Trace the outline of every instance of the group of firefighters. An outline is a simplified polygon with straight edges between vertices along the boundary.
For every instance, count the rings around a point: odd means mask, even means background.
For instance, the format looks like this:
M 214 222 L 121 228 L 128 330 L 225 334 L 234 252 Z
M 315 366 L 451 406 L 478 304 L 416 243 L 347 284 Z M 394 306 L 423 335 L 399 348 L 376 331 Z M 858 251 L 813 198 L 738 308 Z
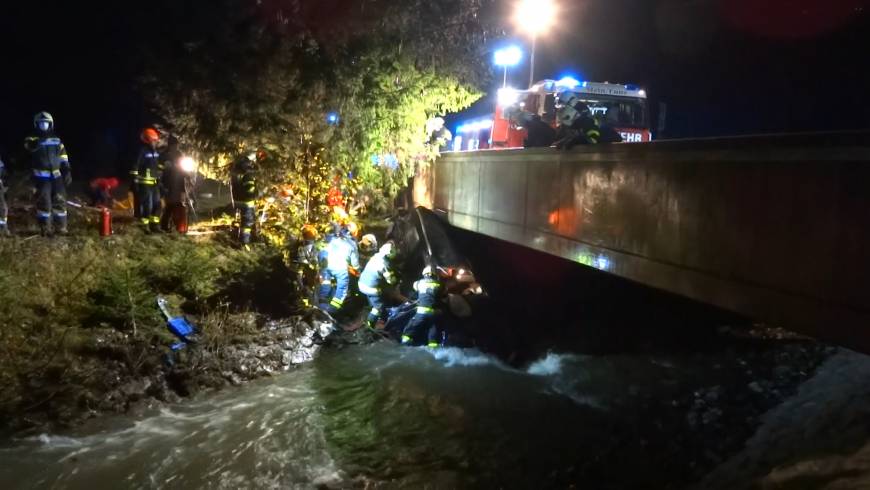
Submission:
M 370 308 L 366 321 L 367 327 L 376 328 L 387 320 L 389 302 L 398 282 L 395 268 L 397 251 L 394 243 L 388 242 L 379 248 L 374 235 L 366 235 L 359 239 L 359 226 L 340 213 L 333 224 L 333 230 L 321 239 L 314 225 L 304 225 L 296 261 L 300 288 L 306 293 L 306 305 L 315 305 L 333 316 L 342 310 L 351 290 L 352 277 L 357 278 L 357 288 L 368 300 Z M 146 233 L 169 232 L 173 224 L 180 233 L 187 233 L 187 208 L 190 203 L 191 173 L 178 147 L 178 140 L 170 136 L 162 147 L 160 134 L 155 128 L 145 128 L 141 133 L 142 146 L 137 160 L 130 172 L 134 214 Z M 54 119 L 48 112 L 41 112 L 34 117 L 35 133 L 26 138 L 24 146 L 31 156 L 33 185 L 35 189 L 37 222 L 43 235 L 67 234 L 67 188 L 72 182 L 70 159 L 62 142 L 54 133 Z M 417 297 L 414 316 L 401 333 L 402 344 L 438 347 L 440 337 L 434 321 L 436 304 L 442 289 L 437 270 L 427 265 L 413 287 Z M 250 243 L 256 217 L 257 182 L 255 176 L 255 163 L 265 157 L 261 152 L 250 152 L 237 159 L 231 167 L 232 196 L 239 215 L 239 239 L 242 244 Z M 91 182 L 92 205 L 111 208 L 111 190 L 119 185 L 116 178 L 98 178 Z M 5 168 L 0 160 L 0 233 L 7 234 L 7 210 L 3 180 Z M 372 255 L 361 269 L 360 252 Z
M 397 267 L 397 246 L 390 240 L 379 248 L 374 235 L 364 235 L 359 241 L 359 227 L 353 222 L 340 220 L 333 224 L 333 229 L 321 239 L 315 227 L 306 224 L 302 231 L 302 241 L 299 247 L 296 259 L 299 286 L 307 297 L 306 302 L 317 304 L 319 308 L 333 316 L 341 312 L 350 293 L 352 277 L 357 277 L 357 290 L 366 297 L 370 308 L 365 323 L 368 328 L 380 329 L 388 319 L 387 303 L 398 296 L 396 289 L 398 284 Z M 440 346 L 440 331 L 435 322 L 436 306 L 443 290 L 437 270 L 428 264 L 423 268 L 420 279 L 414 283 L 413 288 L 417 296 L 414 316 L 401 332 L 401 343 L 405 345 L 426 345 L 433 348 Z M 376 250 L 360 271 L 360 254 L 365 255 Z
M 574 146 L 578 145 L 621 142 L 623 137 L 610 125 L 602 122 L 594 116 L 589 106 L 581 100 L 581 95 L 572 91 L 563 91 L 558 94 L 556 100 L 556 128 L 543 120 L 540 115 L 531 113 L 518 108 L 510 108 L 507 113 L 514 122 L 526 128 L 527 136 L 524 142 L 524 147 L 548 147 L 552 146 L 561 149 L 569 149 Z
M 133 194 L 133 213 L 146 233 L 169 232 L 173 227 L 180 233 L 188 233 L 188 209 L 192 204 L 192 183 L 195 170 L 181 152 L 177 138 L 169 136 L 165 144 L 161 144 L 161 134 L 154 128 L 144 128 L 140 136 L 142 145 L 137 160 L 130 170 L 130 183 Z M 24 147 L 30 158 L 37 221 L 41 235 L 68 234 L 67 191 L 72 181 L 70 160 L 64 144 L 54 131 L 54 118 L 47 112 L 40 112 L 33 118 L 34 132 L 24 140 Z M 255 202 L 257 190 L 253 164 L 261 155 L 253 153 L 245 155 L 235 162 L 231 170 L 234 202 L 240 212 L 239 239 L 244 244 L 250 243 L 255 217 Z M 88 189 L 92 206 L 109 209 L 112 205 L 112 192 L 119 184 L 118 178 L 101 177 L 92 180 Z M 6 167 L 0 159 L 0 235 L 8 235 L 8 207 L 6 201 Z

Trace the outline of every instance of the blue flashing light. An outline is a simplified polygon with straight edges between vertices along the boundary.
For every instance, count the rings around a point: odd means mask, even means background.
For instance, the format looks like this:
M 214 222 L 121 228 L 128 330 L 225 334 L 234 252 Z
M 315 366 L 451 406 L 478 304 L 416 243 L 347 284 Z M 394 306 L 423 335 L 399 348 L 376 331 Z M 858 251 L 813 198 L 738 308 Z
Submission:
M 336 125 L 340 122 L 340 117 L 338 113 L 333 111 L 334 112 L 329 112 L 326 116 L 326 120 L 329 125 Z
M 575 78 L 571 76 L 565 76 L 556 82 L 557 86 L 569 89 L 573 89 L 581 85 L 581 82 Z M 582 82 L 584 85 L 585 87 L 585 82 Z

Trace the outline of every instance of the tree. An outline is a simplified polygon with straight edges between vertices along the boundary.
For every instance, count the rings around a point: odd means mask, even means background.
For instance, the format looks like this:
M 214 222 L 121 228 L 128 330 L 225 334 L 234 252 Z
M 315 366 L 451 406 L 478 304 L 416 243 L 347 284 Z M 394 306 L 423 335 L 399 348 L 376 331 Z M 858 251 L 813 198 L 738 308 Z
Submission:
M 325 0 L 313 3 L 300 0 L 215 0 L 207 11 L 195 9 L 190 2 L 165 2 L 161 16 L 169 22 L 186 25 L 183 32 L 149 45 L 146 57 L 156 69 L 143 78 L 142 86 L 157 113 L 163 114 L 166 122 L 217 176 L 225 175 L 234 155 L 251 148 L 264 149 L 268 155 L 261 168 L 262 180 L 269 183 L 270 206 L 277 230 L 296 231 L 303 222 L 326 222 L 329 212 L 325 202 L 326 193 L 335 182 L 347 189 L 351 199 L 369 198 L 368 207 L 382 211 L 418 165 L 430 161 L 438 150 L 428 145 L 424 126 L 428 118 L 465 108 L 481 95 L 478 89 L 489 74 L 478 51 L 489 30 L 482 18 L 482 0 L 447 0 L 436 2 L 417 0 Z

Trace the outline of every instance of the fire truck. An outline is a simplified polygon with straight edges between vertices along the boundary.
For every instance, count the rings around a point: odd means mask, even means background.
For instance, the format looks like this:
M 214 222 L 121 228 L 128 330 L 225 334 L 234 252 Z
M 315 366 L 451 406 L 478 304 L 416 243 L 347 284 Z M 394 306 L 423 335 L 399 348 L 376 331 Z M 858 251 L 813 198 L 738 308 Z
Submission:
M 522 148 L 528 132 L 511 116 L 521 111 L 539 116 L 541 120 L 553 127 L 557 127 L 556 102 L 558 95 L 566 90 L 577 93 L 579 97 L 590 109 L 593 115 L 600 123 L 610 126 L 620 134 L 624 142 L 634 143 L 651 141 L 651 135 L 646 92 L 637 86 L 620 84 L 579 81 L 571 77 L 566 77 L 559 80 L 542 80 L 526 90 L 504 88 L 499 90 L 494 116 L 465 121 L 457 126 L 452 149 L 456 151 L 487 149 Z

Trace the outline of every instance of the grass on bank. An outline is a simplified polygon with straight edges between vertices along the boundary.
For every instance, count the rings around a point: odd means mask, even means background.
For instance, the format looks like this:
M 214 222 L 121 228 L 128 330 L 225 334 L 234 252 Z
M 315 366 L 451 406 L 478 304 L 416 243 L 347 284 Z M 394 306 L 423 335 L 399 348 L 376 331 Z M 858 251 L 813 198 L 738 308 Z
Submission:
M 279 251 L 257 246 L 250 251 L 240 250 L 219 234 L 212 238 L 144 235 L 131 229 L 130 234 L 104 239 L 78 236 L 50 239 L 38 237 L 0 239 L 0 392 L 0 416 L 36 410 L 53 397 L 76 396 L 62 388 L 109 383 L 102 373 L 108 364 L 121 375 L 135 375 L 160 368 L 159 359 L 173 340 L 155 303 L 158 294 L 169 298 L 174 314 L 188 314 L 203 331 L 207 348 L 216 349 L 232 343 L 249 341 L 257 335 L 257 322 L 251 320 L 253 312 L 275 317 L 289 316 L 294 310 L 292 280 Z

